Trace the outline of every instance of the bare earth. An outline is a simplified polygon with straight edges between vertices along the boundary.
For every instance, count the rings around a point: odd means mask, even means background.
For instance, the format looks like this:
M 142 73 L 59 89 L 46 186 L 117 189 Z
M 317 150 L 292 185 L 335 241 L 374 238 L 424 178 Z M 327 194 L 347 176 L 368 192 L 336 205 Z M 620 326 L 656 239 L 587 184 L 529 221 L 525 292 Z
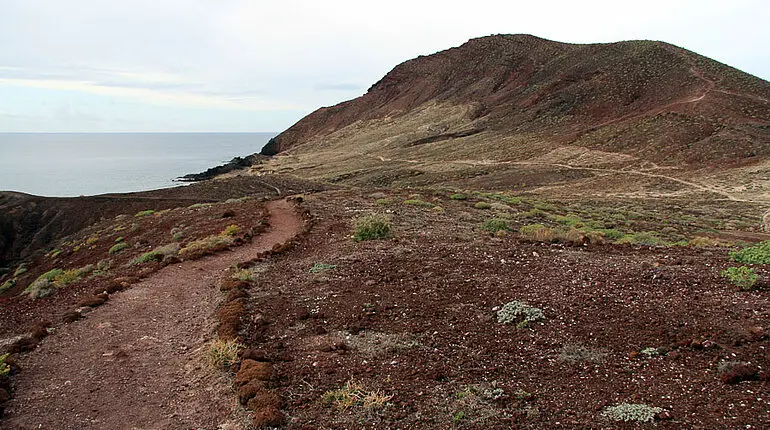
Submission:
M 303 224 L 286 200 L 267 203 L 270 214 L 270 228 L 251 243 L 228 252 L 167 267 L 126 291 L 114 295 L 107 304 L 91 312 L 84 320 L 63 326 L 53 335 L 44 340 L 36 350 L 20 358 L 19 364 L 24 371 L 19 375 L 15 391 L 19 394 L 7 406 L 6 428 L 90 429 L 177 429 L 197 427 L 215 427 L 225 421 L 236 409 L 236 402 L 228 382 L 206 368 L 203 358 L 203 346 L 210 339 L 213 328 L 212 314 L 217 307 L 218 293 L 214 286 L 221 272 L 233 264 L 247 260 L 278 243 L 286 242 L 300 232 Z

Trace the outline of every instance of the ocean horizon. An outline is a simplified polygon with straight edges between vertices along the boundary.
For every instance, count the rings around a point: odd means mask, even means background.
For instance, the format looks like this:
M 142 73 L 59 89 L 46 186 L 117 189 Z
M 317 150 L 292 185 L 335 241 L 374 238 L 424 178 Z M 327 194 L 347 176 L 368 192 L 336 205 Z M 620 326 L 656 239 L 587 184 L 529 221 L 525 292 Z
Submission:
M 131 132 L 127 133 L 0 133 L 0 191 L 13 191 L 49 197 L 68 197 L 145 191 L 181 185 L 173 180 L 188 173 L 198 173 L 215 166 L 223 164 L 238 156 L 244 156 L 259 152 L 269 139 L 278 134 L 271 132 L 237 133 L 186 133 L 182 132 L 156 133 Z

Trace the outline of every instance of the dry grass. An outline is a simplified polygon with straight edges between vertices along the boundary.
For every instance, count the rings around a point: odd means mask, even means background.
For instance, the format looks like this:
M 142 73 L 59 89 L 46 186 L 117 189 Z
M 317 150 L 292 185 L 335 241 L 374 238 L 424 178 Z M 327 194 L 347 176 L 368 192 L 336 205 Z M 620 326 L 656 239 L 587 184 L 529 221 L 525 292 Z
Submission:
M 206 360 L 208 365 L 213 368 L 221 370 L 226 370 L 238 363 L 239 359 L 239 352 L 246 347 L 233 339 L 228 340 L 218 339 L 210 343 L 206 351 Z
M 379 410 L 385 407 L 387 402 L 391 400 L 393 396 L 384 394 L 380 390 L 366 391 L 360 383 L 353 381 L 348 381 L 342 388 L 327 391 L 322 397 L 323 403 L 332 404 L 337 410 L 346 410 L 355 407 L 359 407 L 366 411 L 374 411 Z
M 233 239 L 231 236 L 213 235 L 190 242 L 183 248 L 179 251 L 179 255 L 187 259 L 192 259 L 199 258 L 205 255 L 224 250 L 228 248 L 233 243 Z
M 555 234 L 553 230 L 541 224 L 532 224 L 528 225 L 522 226 L 519 230 L 521 237 L 527 240 L 537 241 L 542 242 L 550 242 L 554 240 Z

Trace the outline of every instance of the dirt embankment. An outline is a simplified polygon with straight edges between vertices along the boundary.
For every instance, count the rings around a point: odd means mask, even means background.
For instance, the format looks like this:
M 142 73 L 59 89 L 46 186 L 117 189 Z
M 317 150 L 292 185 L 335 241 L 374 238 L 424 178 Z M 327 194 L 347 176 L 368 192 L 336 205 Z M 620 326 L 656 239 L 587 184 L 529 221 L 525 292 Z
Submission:
M 21 356 L 18 362 L 23 371 L 17 377 L 14 388 L 15 396 L 6 407 L 7 418 L 3 423 L 4 428 L 99 429 L 110 428 L 183 429 L 197 427 L 213 428 L 225 421 L 236 406 L 229 385 L 205 367 L 202 348 L 213 332 L 211 317 L 217 305 L 214 283 L 225 269 L 291 239 L 302 230 L 302 221 L 286 200 L 269 202 L 270 228 L 251 243 L 230 251 L 194 261 L 170 265 L 127 290 L 112 296 L 107 304 L 89 313 L 84 320 L 63 326 L 31 352 Z

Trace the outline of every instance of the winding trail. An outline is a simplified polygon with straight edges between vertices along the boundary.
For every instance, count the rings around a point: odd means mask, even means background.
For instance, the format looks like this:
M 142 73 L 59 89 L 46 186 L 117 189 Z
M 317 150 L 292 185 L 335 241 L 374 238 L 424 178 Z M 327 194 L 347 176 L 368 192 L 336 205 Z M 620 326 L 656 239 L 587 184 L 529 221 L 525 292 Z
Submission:
M 230 383 L 206 368 L 202 350 L 214 328 L 211 317 L 217 306 L 216 282 L 224 270 L 235 263 L 251 259 L 259 253 L 291 239 L 303 229 L 302 221 L 286 199 L 268 202 L 270 228 L 247 245 L 198 260 L 168 266 L 127 290 L 113 295 L 107 303 L 88 314 L 84 320 L 63 326 L 43 341 L 36 350 L 22 356 L 19 363 L 23 370 L 18 376 L 14 397 L 7 405 L 3 428 L 20 429 L 167 429 L 216 428 L 232 414 L 236 406 Z

